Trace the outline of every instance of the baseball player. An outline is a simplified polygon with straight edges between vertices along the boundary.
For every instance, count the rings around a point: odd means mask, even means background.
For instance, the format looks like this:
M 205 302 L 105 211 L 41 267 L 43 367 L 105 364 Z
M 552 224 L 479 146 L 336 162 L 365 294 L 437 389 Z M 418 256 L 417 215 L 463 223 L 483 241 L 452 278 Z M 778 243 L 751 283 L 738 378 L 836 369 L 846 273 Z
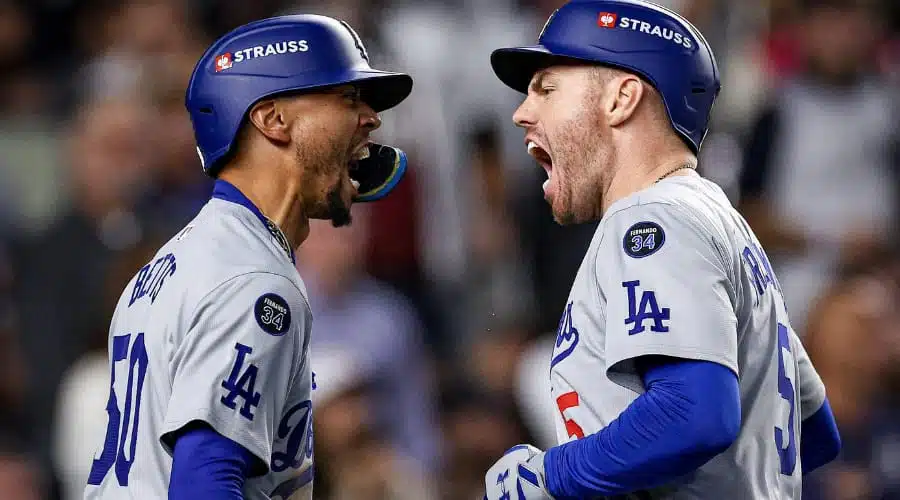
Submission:
M 309 219 L 330 219 L 336 227 L 350 222 L 350 203 L 376 200 L 388 194 L 404 174 L 407 160 L 399 149 L 370 143 L 367 136 L 381 125 L 378 113 L 402 102 L 412 89 L 410 76 L 371 69 L 363 43 L 348 24 L 324 16 L 297 15 L 266 19 L 237 28 L 214 43 L 198 61 L 188 85 L 186 99 L 204 171 L 216 179 L 212 198 L 189 224 L 160 249 L 127 285 L 116 307 L 109 331 L 110 385 L 107 434 L 93 460 L 85 495 L 87 499 L 158 498 L 181 499 L 311 499 L 313 471 L 311 391 L 316 388 L 308 354 L 312 321 L 304 284 L 294 266 L 294 251 L 309 234 Z
M 556 11 L 546 23 L 537 46 L 500 49 L 491 54 L 492 68 L 503 83 L 527 96 L 512 118 L 524 131 L 528 151 L 548 173 L 543 192 L 557 223 L 600 222 L 577 274 L 559 324 L 549 370 L 558 444 L 544 452 L 526 444 L 513 447 L 485 473 L 486 499 L 606 498 L 667 499 L 800 499 L 802 475 L 834 459 L 840 448 L 839 436 L 821 381 L 789 323 L 779 283 L 754 233 L 717 186 L 696 173 L 697 156 L 720 85 L 716 61 L 699 30 L 675 13 L 641 0 L 573 0 Z

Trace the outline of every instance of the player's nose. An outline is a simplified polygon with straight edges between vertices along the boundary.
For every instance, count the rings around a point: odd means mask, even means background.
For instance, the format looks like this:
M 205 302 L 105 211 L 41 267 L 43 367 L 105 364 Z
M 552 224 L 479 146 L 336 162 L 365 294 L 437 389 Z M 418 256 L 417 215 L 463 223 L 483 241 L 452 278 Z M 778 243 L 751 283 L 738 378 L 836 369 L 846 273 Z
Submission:
M 371 132 L 381 127 L 382 121 L 379 115 L 367 104 L 363 104 L 360 114 L 360 124 L 361 128 L 369 129 Z
M 516 125 L 524 128 L 536 124 L 536 115 L 534 111 L 534 108 L 531 103 L 532 102 L 530 98 L 526 98 L 516 110 L 513 114 L 512 118 L 515 124 Z

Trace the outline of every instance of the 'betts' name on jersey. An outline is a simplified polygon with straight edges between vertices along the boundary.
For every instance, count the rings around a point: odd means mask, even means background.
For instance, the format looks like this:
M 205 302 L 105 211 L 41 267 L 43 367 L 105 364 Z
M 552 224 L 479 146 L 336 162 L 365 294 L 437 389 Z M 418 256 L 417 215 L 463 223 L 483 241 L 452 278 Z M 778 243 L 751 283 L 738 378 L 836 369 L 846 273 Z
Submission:
M 633 362 L 641 356 L 659 355 L 720 363 L 739 375 L 743 418 L 740 434 L 731 447 L 679 483 L 646 492 L 652 498 L 679 499 L 716 498 L 801 498 L 801 467 L 799 461 L 800 421 L 818 409 L 825 399 L 824 388 L 788 320 L 779 286 L 767 257 L 752 231 L 716 185 L 697 176 L 673 177 L 613 204 L 601 221 L 575 279 L 559 324 L 554 351 L 550 361 L 552 398 L 556 408 L 557 437 L 560 443 L 600 431 L 619 415 L 644 389 Z

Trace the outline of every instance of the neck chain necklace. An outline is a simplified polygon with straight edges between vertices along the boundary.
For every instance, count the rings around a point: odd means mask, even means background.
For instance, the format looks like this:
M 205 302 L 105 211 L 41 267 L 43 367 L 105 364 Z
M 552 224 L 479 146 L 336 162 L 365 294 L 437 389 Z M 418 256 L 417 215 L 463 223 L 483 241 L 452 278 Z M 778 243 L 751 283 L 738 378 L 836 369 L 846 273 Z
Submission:
M 693 165 L 689 164 L 684 164 L 669 171 L 658 178 L 655 182 L 657 183 L 661 181 L 676 172 L 680 170 L 687 169 L 694 169 Z

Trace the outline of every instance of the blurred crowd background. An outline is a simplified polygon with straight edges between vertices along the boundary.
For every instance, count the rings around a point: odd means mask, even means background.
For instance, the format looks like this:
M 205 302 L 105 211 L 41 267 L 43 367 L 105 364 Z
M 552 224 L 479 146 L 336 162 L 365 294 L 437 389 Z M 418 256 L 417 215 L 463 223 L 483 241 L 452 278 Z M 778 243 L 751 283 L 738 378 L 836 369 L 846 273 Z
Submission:
M 182 97 L 192 66 L 210 41 L 245 22 L 282 13 L 311 12 L 339 16 L 358 29 L 374 64 L 408 72 L 416 78 L 412 97 L 387 113 L 376 136 L 408 151 L 412 169 L 393 196 L 379 203 L 356 207 L 353 227 L 339 230 L 317 223 L 297 256 L 315 314 L 312 362 L 316 377 L 316 497 L 325 500 L 431 500 L 480 498 L 483 473 L 507 447 L 525 441 L 548 447 L 554 443 L 546 377 L 550 349 L 570 285 L 595 226 L 557 227 L 539 189 L 545 174 L 529 158 L 510 116 L 521 97 L 502 86 L 490 70 L 489 51 L 502 45 L 533 43 L 545 20 L 561 0 L 0 0 L 0 499 L 78 499 L 105 428 L 108 391 L 107 330 L 114 303 L 125 283 L 209 198 L 211 182 L 202 175 Z M 759 234 L 788 298 L 791 318 L 825 382 L 845 445 L 839 461 L 811 475 L 803 496 L 815 500 L 900 499 L 900 255 L 897 250 L 900 209 L 900 4 L 895 0 L 663 0 L 700 27 L 716 52 L 724 84 L 700 163 L 702 173 L 722 186 Z

